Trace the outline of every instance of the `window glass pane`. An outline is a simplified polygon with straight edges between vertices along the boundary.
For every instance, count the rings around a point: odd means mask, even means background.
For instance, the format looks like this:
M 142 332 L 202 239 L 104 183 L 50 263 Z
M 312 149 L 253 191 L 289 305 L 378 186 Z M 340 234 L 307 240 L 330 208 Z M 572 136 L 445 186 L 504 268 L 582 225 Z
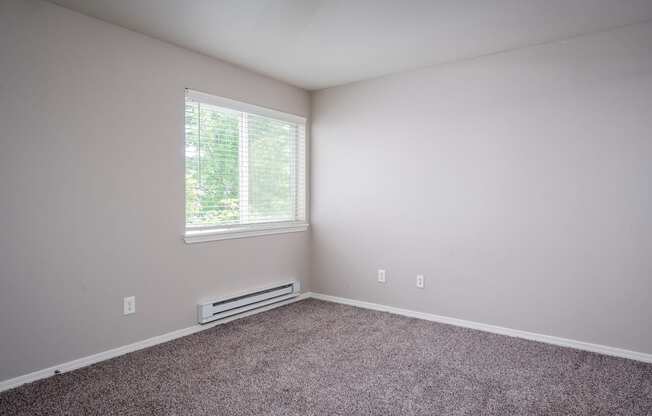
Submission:
M 289 123 L 255 115 L 249 115 L 248 119 L 249 135 L 249 215 L 252 222 L 275 220 L 291 220 L 295 217 L 296 162 L 296 126 Z
M 303 153 L 304 125 L 269 117 L 216 106 L 187 97 L 185 110 L 186 158 L 186 227 L 219 226 L 223 227 L 274 222 L 301 221 L 304 215 L 303 205 L 304 185 Z
M 188 225 L 226 224 L 239 222 L 239 163 L 238 154 L 240 119 L 240 113 L 224 111 L 220 111 L 214 106 L 192 102 L 186 104 L 186 221 Z

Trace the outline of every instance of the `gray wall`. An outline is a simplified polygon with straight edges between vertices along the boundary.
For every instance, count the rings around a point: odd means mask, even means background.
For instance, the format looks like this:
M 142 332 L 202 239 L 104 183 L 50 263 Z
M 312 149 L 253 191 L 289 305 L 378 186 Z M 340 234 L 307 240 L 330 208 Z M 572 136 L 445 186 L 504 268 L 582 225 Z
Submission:
M 652 23 L 609 32 L 396 75 L 321 91 L 313 96 L 312 165 L 313 291 L 519 329 L 652 353 L 652 254 Z M 377 268 L 387 268 L 388 284 L 382 285 L 375 282 Z M 414 287 L 417 273 L 426 275 L 426 290 Z
M 47 3 L 17 0 L 0 0 L 0 380 L 195 324 L 195 302 L 200 298 L 286 278 L 306 278 L 308 271 L 308 233 L 301 233 L 188 245 L 181 240 L 184 229 L 183 88 L 188 87 L 305 116 L 309 114 L 309 97 L 306 92 L 232 66 L 78 14 Z M 136 295 L 137 314 L 122 317 L 122 297 Z
M 312 232 L 189 245 L 183 244 L 183 88 L 188 87 L 305 116 L 310 114 L 308 93 L 221 62 L 37 1 L 0 0 L 0 344 L 0 380 L 195 324 L 194 303 L 201 298 L 285 278 L 300 278 L 305 286 L 326 293 L 652 353 L 651 317 L 652 267 L 652 186 L 652 25 L 640 25 L 611 32 L 330 89 L 314 94 Z M 137 314 L 122 317 L 122 296 L 137 296 Z M 376 268 L 388 269 L 388 284 L 375 283 Z M 426 290 L 413 287 L 416 273 L 426 274 Z

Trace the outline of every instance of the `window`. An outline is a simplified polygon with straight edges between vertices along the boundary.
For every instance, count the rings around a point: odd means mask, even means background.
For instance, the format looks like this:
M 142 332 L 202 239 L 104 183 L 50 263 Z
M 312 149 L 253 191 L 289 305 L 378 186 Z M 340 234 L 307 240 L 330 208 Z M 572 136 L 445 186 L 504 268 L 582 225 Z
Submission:
M 305 192 L 305 119 L 297 116 L 213 96 L 187 89 L 185 103 L 185 204 L 186 242 L 195 242 L 287 232 L 303 231 L 307 228 Z

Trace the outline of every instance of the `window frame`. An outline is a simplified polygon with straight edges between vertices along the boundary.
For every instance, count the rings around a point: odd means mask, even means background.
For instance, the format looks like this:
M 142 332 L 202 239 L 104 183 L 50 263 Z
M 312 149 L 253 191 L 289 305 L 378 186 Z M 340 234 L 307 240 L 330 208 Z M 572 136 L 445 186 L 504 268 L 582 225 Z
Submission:
M 307 168 L 308 138 L 307 119 L 304 117 L 230 99 L 189 89 L 185 89 L 184 106 L 187 98 L 211 105 L 237 111 L 271 118 L 296 124 L 303 127 L 303 155 L 297 155 L 296 162 L 303 167 L 303 178 L 297 177 L 297 204 L 302 204 L 303 210 L 303 218 L 292 221 L 224 225 L 207 225 L 189 226 L 186 222 L 186 183 L 185 179 L 186 165 L 185 149 L 186 137 L 185 126 L 183 132 L 184 154 L 184 239 L 186 243 L 197 243 L 220 240 L 251 237 L 276 234 L 300 232 L 307 230 L 309 226 L 308 219 L 308 173 Z

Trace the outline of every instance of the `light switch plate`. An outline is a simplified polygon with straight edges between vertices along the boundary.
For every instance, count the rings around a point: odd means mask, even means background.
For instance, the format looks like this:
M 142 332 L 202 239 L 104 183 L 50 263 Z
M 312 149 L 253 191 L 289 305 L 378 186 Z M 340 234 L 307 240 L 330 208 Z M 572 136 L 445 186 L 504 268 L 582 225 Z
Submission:
M 123 300 L 123 314 L 126 315 L 135 313 L 135 296 L 131 296 L 129 297 L 125 297 Z
M 377 281 L 380 283 L 385 283 L 386 281 L 386 271 L 382 269 L 379 269 L 378 272 L 377 277 Z

